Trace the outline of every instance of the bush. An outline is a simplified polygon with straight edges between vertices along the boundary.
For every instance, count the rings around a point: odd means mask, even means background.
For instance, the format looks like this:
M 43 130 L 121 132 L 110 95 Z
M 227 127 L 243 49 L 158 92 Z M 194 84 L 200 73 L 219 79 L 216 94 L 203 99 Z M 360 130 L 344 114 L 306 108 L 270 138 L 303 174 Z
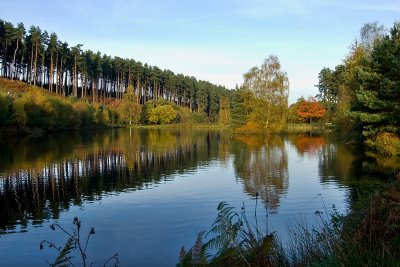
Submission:
M 84 127 L 90 125 L 93 121 L 92 115 L 92 111 L 89 109 L 89 105 L 86 102 L 82 101 L 78 101 L 74 103 L 73 104 L 73 109 L 79 114 L 80 124 L 80 125 Z
M 376 136 L 375 140 L 369 139 L 367 140 L 367 144 L 377 150 L 377 152 L 385 155 L 392 156 L 396 156 L 400 155 L 400 137 L 392 133 L 391 133 L 383 132 L 385 133 L 381 133 Z
M 150 115 L 148 119 L 150 123 L 157 124 L 168 124 L 170 123 L 176 118 L 177 114 L 176 110 L 170 105 L 160 105 L 150 111 Z
M 20 127 L 25 126 L 25 125 L 27 121 L 27 115 L 25 111 L 25 105 L 24 101 L 20 98 L 18 98 L 14 101 L 13 106 L 13 111 L 15 115 L 14 121 L 15 121 L 16 126 Z
M 9 96 L 3 93 L 0 93 L 0 127 L 2 126 L 6 126 L 11 124 L 13 120 L 12 102 L 12 98 Z
M 259 123 L 249 121 L 251 122 L 247 122 L 246 125 L 240 127 L 234 130 L 237 131 L 235 132 L 246 134 L 251 134 L 260 133 L 262 128 L 262 127 Z
M 177 116 L 177 121 L 181 123 L 189 123 L 192 121 L 190 121 L 192 113 L 190 110 L 191 109 L 184 108 L 180 108 L 178 113 Z

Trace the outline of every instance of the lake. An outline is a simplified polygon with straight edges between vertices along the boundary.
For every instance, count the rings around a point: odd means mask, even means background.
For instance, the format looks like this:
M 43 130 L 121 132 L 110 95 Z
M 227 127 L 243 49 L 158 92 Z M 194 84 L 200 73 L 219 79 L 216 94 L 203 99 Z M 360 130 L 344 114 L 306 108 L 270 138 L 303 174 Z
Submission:
M 258 225 L 267 232 L 275 232 L 283 240 L 287 239 L 289 226 L 304 220 L 311 224 L 317 220 L 316 211 L 347 213 L 364 185 L 373 186 L 377 181 L 371 178 L 361 178 L 365 163 L 352 146 L 336 141 L 333 134 L 311 134 L 256 136 L 238 136 L 216 131 L 183 129 L 125 129 L 82 134 L 59 134 L 33 138 L 1 140 L 0 147 L 0 256 L 2 266 L 47 266 L 46 261 L 53 262 L 56 255 L 50 247 L 39 251 L 39 243 L 44 239 L 62 246 L 68 238 L 60 230 L 52 231 L 49 226 L 54 222 L 71 231 L 73 218 L 77 216 L 82 222 L 82 233 L 85 237 L 92 226 L 96 232 L 89 241 L 88 259 L 101 267 L 108 257 L 118 253 L 121 266 L 175 266 L 182 246 L 191 247 L 200 231 L 209 230 L 218 213 L 216 208 L 222 200 L 239 210 L 244 205 L 251 221 L 257 211 Z

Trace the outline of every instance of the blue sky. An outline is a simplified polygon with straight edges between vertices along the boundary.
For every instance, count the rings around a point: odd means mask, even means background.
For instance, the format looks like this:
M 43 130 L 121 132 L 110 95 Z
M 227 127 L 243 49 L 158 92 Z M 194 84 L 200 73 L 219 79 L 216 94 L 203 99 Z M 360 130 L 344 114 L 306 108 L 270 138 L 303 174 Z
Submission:
M 349 47 L 358 36 L 359 30 L 364 23 L 376 21 L 390 28 L 396 20 L 400 20 L 400 0 L 232 0 L 117 0 L 113 1 L 95 0 L 45 0 L 41 1 L 23 0 L 5 0 L 0 2 L 0 18 L 13 23 L 24 22 L 26 29 L 33 25 L 49 32 L 56 32 L 61 40 L 66 41 L 71 45 L 84 44 L 83 48 L 125 58 L 132 58 L 139 61 L 195 77 L 232 88 L 242 83 L 242 75 L 252 67 L 261 65 L 264 59 L 272 54 L 277 55 L 281 62 L 282 69 L 287 72 L 290 82 L 290 91 L 289 102 L 293 103 L 301 96 L 307 97 L 317 94 L 318 73 L 324 67 L 332 68 L 341 62 L 349 51 Z

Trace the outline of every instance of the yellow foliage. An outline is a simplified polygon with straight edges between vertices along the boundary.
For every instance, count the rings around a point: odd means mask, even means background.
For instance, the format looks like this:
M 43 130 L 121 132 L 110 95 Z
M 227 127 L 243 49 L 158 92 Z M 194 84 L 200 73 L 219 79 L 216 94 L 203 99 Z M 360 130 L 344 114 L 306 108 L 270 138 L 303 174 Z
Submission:
M 160 123 L 161 124 L 168 124 L 170 123 L 176 118 L 177 114 L 176 110 L 170 105 L 160 105 L 150 111 L 149 122 L 152 123 L 156 124 Z
M 73 106 L 74 109 L 79 112 L 87 112 L 88 110 L 87 104 L 85 102 L 81 101 L 78 101 L 74 103 Z
M 262 126 L 260 123 L 253 121 L 249 121 L 243 126 L 236 129 L 236 132 L 246 134 L 251 134 L 258 133 L 262 132 L 263 127 Z
M 367 140 L 367 143 L 376 149 L 378 153 L 390 156 L 399 156 L 400 154 L 400 137 L 392 133 L 390 133 L 384 132 L 386 133 L 382 133 L 378 134 L 375 140 Z

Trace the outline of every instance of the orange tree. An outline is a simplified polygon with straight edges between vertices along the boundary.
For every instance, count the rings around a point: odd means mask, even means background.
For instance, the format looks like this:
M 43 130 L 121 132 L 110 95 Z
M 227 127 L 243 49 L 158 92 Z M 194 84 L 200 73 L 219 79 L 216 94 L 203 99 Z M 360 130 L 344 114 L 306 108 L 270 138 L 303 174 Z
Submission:
M 325 107 L 318 102 L 317 102 L 315 98 L 311 97 L 310 97 L 306 100 L 302 99 L 298 105 L 296 111 L 297 117 L 298 115 L 299 120 L 311 123 L 313 119 L 317 120 L 323 117 L 325 113 Z

